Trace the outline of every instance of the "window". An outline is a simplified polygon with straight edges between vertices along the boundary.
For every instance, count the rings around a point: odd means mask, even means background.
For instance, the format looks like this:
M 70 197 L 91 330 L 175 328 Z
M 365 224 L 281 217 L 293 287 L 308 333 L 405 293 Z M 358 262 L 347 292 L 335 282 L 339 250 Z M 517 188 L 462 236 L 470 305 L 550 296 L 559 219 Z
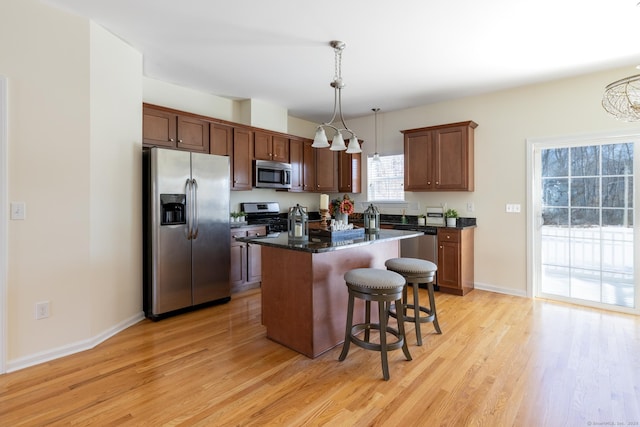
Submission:
M 380 161 L 373 161 L 373 157 L 368 157 L 367 167 L 368 179 L 368 201 L 404 201 L 404 155 L 399 155 L 395 155 L 379 156 Z

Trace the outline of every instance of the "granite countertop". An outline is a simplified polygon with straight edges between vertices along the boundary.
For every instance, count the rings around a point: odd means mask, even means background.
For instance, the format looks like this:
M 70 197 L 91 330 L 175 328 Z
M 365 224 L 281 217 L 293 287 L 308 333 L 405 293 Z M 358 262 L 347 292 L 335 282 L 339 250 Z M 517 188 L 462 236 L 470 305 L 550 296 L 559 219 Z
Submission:
M 361 238 L 337 241 L 321 240 L 313 237 L 307 242 L 289 242 L 287 233 L 277 233 L 259 237 L 249 237 L 237 238 L 238 241 L 261 245 L 306 252 L 317 253 L 327 252 L 344 249 L 348 249 L 360 246 L 374 244 L 378 242 L 405 239 L 422 235 L 423 233 L 417 231 L 401 230 L 381 230 L 375 234 L 366 234 Z

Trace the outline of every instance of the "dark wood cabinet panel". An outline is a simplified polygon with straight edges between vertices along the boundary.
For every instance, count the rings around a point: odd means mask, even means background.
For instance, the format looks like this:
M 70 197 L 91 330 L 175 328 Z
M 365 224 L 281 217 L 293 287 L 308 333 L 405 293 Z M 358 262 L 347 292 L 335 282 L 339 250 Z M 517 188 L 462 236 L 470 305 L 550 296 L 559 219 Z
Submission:
M 338 188 L 339 192 L 357 193 L 361 193 L 361 153 L 350 154 L 345 151 L 341 151 L 338 158 L 339 162 L 338 167 L 339 172 L 338 183 Z
M 177 132 L 177 148 L 183 150 L 198 152 L 209 153 L 209 122 L 192 117 L 179 115 L 178 117 Z
M 231 260 L 230 273 L 231 293 L 237 293 L 252 288 L 258 287 L 262 277 L 261 246 L 236 241 L 236 237 L 254 237 L 266 234 L 266 227 L 262 226 L 244 227 L 231 229 Z
M 255 159 L 272 161 L 289 162 L 289 139 L 285 137 L 264 132 L 255 131 L 254 134 L 254 157 Z
M 460 295 L 464 295 L 474 288 L 474 228 L 461 229 L 441 228 L 438 231 L 438 262 L 437 283 L 441 291 Z
M 292 188 L 288 191 L 295 192 L 299 192 L 303 191 L 303 184 L 304 180 L 303 173 L 304 164 L 303 151 L 303 140 L 290 139 L 289 150 L 290 162 L 292 166 Z
M 477 124 L 471 121 L 445 125 L 401 131 L 404 135 L 405 181 L 405 191 L 474 191 L 474 130 Z
M 316 191 L 321 192 L 338 192 L 338 153 L 329 149 L 317 149 L 315 154 L 316 156 L 316 168 L 315 166 L 316 174 Z
M 233 148 L 232 171 L 233 179 L 232 177 L 231 190 L 251 190 L 252 186 L 252 173 L 251 168 L 252 162 L 253 140 L 252 130 L 236 127 L 234 129 Z
M 234 127 L 215 123 L 211 123 L 210 130 L 210 153 L 216 155 L 231 156 L 233 153 L 233 128 Z
M 316 191 L 316 149 L 311 147 L 313 141 L 305 141 L 303 145 L 303 190 L 307 192 L 312 192 Z
M 177 118 L 177 114 L 143 107 L 143 144 L 147 146 L 155 146 L 171 148 L 176 148 Z
M 185 115 L 181 115 L 173 112 L 147 107 L 143 107 L 143 145 L 150 147 L 154 146 L 199 152 L 209 153 L 209 122 L 198 118 Z

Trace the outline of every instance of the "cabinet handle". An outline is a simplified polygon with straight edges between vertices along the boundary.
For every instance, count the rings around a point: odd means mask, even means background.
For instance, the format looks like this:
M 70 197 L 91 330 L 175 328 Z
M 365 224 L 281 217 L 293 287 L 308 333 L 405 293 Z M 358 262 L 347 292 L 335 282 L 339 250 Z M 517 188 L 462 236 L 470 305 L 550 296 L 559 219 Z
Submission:
M 446 238 L 449 239 L 450 239 L 451 236 L 447 235 Z
M 180 143 L 184 142 L 180 139 L 177 141 Z
M 429 185 L 431 185 L 431 182 L 429 181 L 426 183 Z
M 174 139 L 173 138 L 169 138 L 170 143 L 171 142 L 174 142 Z
M 439 182 L 434 183 L 437 185 L 439 185 Z

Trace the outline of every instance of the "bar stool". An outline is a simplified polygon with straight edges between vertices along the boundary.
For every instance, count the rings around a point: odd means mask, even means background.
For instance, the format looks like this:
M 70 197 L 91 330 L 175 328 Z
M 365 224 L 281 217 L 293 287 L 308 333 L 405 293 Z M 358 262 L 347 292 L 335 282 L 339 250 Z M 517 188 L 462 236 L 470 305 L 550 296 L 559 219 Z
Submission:
M 402 349 L 407 360 L 412 360 L 406 343 L 404 325 L 404 321 L 402 317 L 397 318 L 397 330 L 388 325 L 389 311 L 392 302 L 398 305 L 402 304 L 402 295 L 406 281 L 402 276 L 391 271 L 371 268 L 359 268 L 348 271 L 344 276 L 346 284 L 348 288 L 349 296 L 345 338 L 342 351 L 339 357 L 339 361 L 344 361 L 348 353 L 351 342 L 365 349 L 379 351 L 381 353 L 383 376 L 384 380 L 389 380 L 389 374 L 387 354 L 388 350 Z M 354 302 L 356 297 L 365 301 L 365 323 L 353 325 Z M 379 323 L 371 323 L 371 300 L 378 303 Z M 370 333 L 371 329 L 380 331 L 380 344 L 370 342 Z M 385 331 L 395 336 L 398 340 L 388 343 Z M 364 339 L 357 337 L 364 330 Z
M 437 267 L 434 263 L 426 260 L 414 258 L 394 258 L 386 261 L 385 264 L 388 270 L 401 274 L 406 279 L 407 285 L 411 283 L 413 290 L 413 304 L 408 304 L 407 293 L 406 286 L 403 292 L 403 298 L 402 313 L 405 321 L 414 323 L 417 337 L 417 345 L 422 346 L 422 340 L 420 324 L 423 323 L 432 322 L 437 333 L 442 333 L 438 322 L 435 301 L 433 284 Z M 427 284 L 429 299 L 429 308 L 420 305 L 419 300 L 419 284 Z M 390 312 L 390 316 L 397 317 L 397 308 L 401 306 L 396 303 L 396 310 Z M 407 316 L 407 309 L 412 309 L 414 316 Z M 427 315 L 422 317 L 421 312 Z

